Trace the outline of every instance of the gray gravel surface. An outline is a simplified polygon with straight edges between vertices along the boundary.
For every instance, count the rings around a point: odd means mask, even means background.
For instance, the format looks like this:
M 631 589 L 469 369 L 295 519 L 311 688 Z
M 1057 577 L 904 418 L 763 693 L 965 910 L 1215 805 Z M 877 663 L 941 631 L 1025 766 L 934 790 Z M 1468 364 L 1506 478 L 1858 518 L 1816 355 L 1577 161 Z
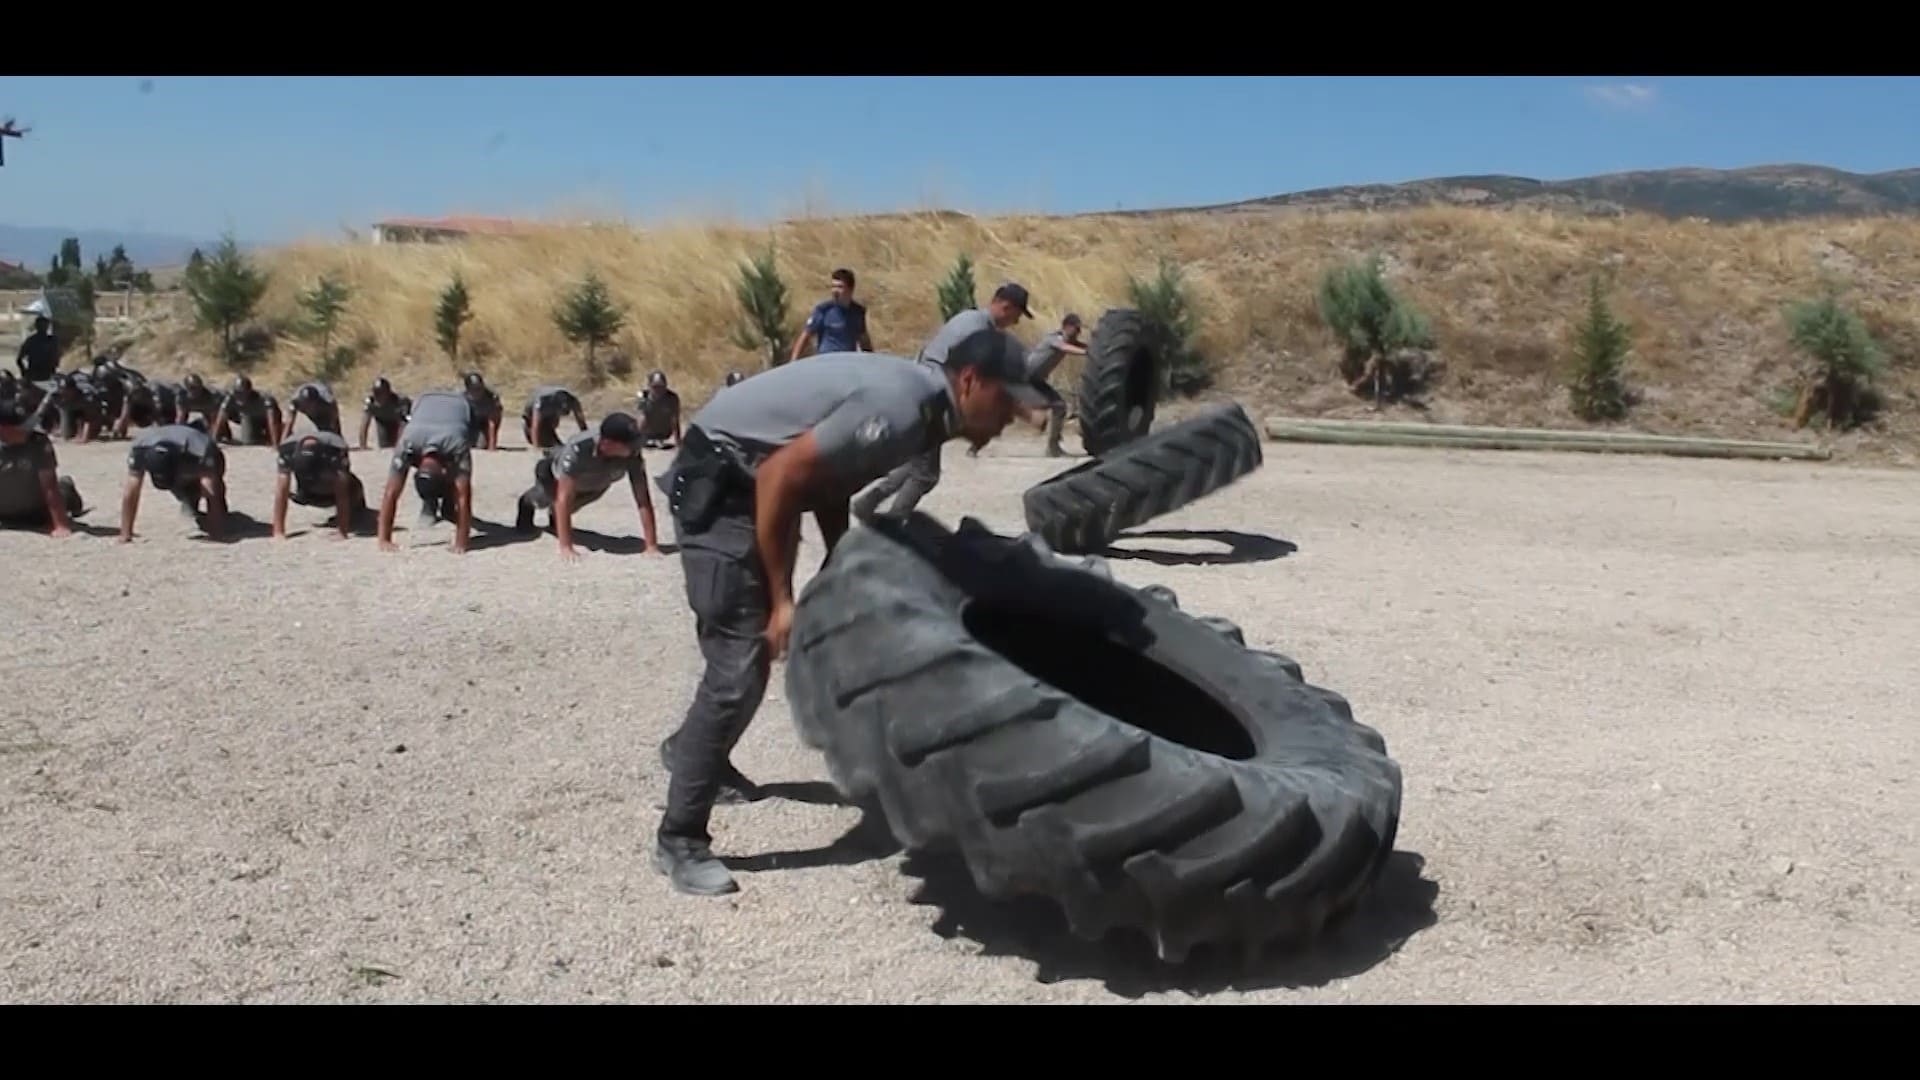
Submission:
M 124 443 L 59 448 L 93 508 L 72 540 L 0 532 L 8 638 L 0 666 L 0 996 L 9 1001 L 1262 1002 L 1860 1002 L 1920 1000 L 1913 927 L 1920 924 L 1920 795 L 1916 795 L 1920 502 L 1910 474 L 1782 464 L 1270 446 L 1263 471 L 1126 539 L 1112 565 L 1123 581 L 1171 585 L 1187 610 L 1238 620 L 1252 645 L 1287 652 L 1384 734 L 1407 775 L 1400 853 L 1363 916 L 1309 955 L 1170 973 L 1135 943 L 1075 943 L 1043 904 L 987 905 L 949 861 L 904 856 L 832 795 L 821 760 L 796 742 L 779 680 L 735 759 L 776 797 L 716 812 L 718 850 L 741 860 L 742 893 L 718 900 L 675 895 L 646 859 L 664 785 L 655 747 L 683 712 L 699 670 L 677 560 L 630 553 L 639 522 L 622 491 L 578 516 L 616 547 L 564 565 L 551 539 L 483 535 L 468 556 L 449 553 L 450 526 L 412 535 L 413 494 L 402 501 L 402 552 L 383 556 L 369 536 L 330 540 L 322 512 L 293 507 L 288 541 L 266 539 L 274 468 L 266 448 L 230 450 L 233 504 L 259 521 L 256 536 L 214 545 L 149 490 L 134 545 L 112 543 Z M 1020 532 L 1019 491 L 1058 467 L 1020 437 L 969 460 L 954 446 L 927 510 Z M 477 456 L 478 515 L 506 527 L 533 459 L 512 448 Z M 386 454 L 354 456 L 377 492 Z M 1236 562 L 1223 538 L 1178 530 L 1251 533 Z

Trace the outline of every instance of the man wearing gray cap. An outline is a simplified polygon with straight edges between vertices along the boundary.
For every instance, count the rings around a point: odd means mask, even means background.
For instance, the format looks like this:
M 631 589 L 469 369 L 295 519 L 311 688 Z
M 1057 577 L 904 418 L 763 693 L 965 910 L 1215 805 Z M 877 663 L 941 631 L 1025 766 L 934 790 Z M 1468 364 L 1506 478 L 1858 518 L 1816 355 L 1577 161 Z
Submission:
M 763 700 L 773 660 L 785 654 L 794 610 L 793 572 L 803 513 L 812 511 L 830 555 L 848 525 L 848 497 L 887 471 L 956 437 L 983 446 L 1017 415 L 1045 408 L 1045 399 L 1029 381 L 1017 341 L 989 324 L 968 335 L 956 335 L 940 349 L 944 363 L 855 352 L 818 354 L 807 362 L 773 367 L 718 393 L 690 421 L 664 484 L 675 520 L 686 592 L 706 669 L 682 724 L 660 748 L 671 775 L 666 809 L 657 830 L 654 864 L 682 892 L 707 896 L 738 891 L 728 869 L 710 851 L 709 814 L 722 793 L 750 798 L 753 785 L 730 764 L 729 755 Z
M 955 314 L 921 349 L 918 359 L 943 364 L 954 345 L 984 330 L 1002 331 L 1005 347 L 1025 353 L 1015 338 L 1005 333 L 1023 317 L 1031 317 L 1028 292 L 1023 285 L 1009 282 L 997 288 L 986 310 L 970 309 Z M 887 513 L 901 517 L 911 512 L 940 480 L 942 447 L 936 445 L 898 467 L 854 501 L 852 513 L 864 520 L 872 517 L 883 499 L 898 492 Z M 1029 384 L 1026 389 L 1044 409 L 1046 399 Z

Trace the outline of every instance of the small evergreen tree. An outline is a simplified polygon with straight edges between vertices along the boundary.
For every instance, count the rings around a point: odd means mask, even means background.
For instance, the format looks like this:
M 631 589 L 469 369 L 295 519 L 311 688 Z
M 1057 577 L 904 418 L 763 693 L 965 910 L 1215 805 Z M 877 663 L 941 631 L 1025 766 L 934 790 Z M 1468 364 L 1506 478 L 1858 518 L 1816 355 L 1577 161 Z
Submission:
M 1191 291 L 1179 267 L 1163 256 L 1159 259 L 1155 276 L 1143 281 L 1129 276 L 1128 289 L 1132 305 L 1155 327 L 1159 336 L 1158 349 L 1168 389 L 1190 397 L 1211 385 L 1212 375 L 1208 361 L 1196 350 L 1195 341 L 1198 331 L 1198 320 Z
M 457 370 L 459 366 L 458 351 L 463 327 L 472 317 L 469 293 L 460 274 L 456 271 L 451 281 L 440 294 L 435 314 L 436 341 L 446 354 L 452 366 Z
M 735 324 L 731 335 L 734 345 L 747 350 L 766 350 L 768 368 L 785 363 L 790 356 L 793 341 L 788 328 L 790 315 L 788 290 L 778 272 L 774 250 L 770 245 L 767 250 L 740 265 L 735 291 L 743 316 L 742 321 Z
M 1573 362 L 1568 388 L 1573 412 L 1587 421 L 1616 420 L 1626 416 L 1628 399 L 1624 378 L 1625 361 L 1630 349 L 1628 329 L 1613 313 L 1605 295 L 1600 278 L 1596 276 L 1591 282 L 1586 317 L 1575 327 L 1572 344 Z
M 230 363 L 235 359 L 234 330 L 251 316 L 267 288 L 268 277 L 248 260 L 232 237 L 222 239 L 211 258 L 191 259 L 182 283 L 194 307 L 197 322 L 203 328 L 217 331 L 221 337 L 223 354 Z
M 596 347 L 609 343 L 624 324 L 626 318 L 613 302 L 605 285 L 596 272 L 589 270 L 578 285 L 568 292 L 554 308 L 553 317 L 555 324 L 570 342 L 585 345 L 585 357 L 589 377 L 598 384 L 602 377 L 595 359 Z
M 1423 386 L 1429 370 L 1424 358 L 1406 355 L 1404 351 L 1432 348 L 1431 328 L 1424 315 L 1397 294 L 1385 280 L 1382 261 L 1377 255 L 1364 263 L 1349 262 L 1326 271 L 1318 290 L 1318 308 L 1322 321 L 1341 343 L 1343 355 L 1338 369 L 1353 391 L 1372 395 L 1377 405 L 1382 399 L 1394 400 Z
M 337 351 L 331 348 L 332 338 L 352 290 L 329 273 L 322 276 L 314 287 L 300 295 L 299 302 L 305 312 L 310 329 L 319 336 L 320 358 L 315 375 L 326 381 L 335 381 L 351 369 L 354 357 L 350 348 L 343 346 Z
M 968 255 L 962 252 L 947 275 L 937 284 L 937 299 L 943 323 L 950 320 L 960 312 L 976 308 L 976 284 L 973 274 L 973 264 Z
M 1834 286 L 1828 285 L 1820 298 L 1790 304 L 1785 313 L 1792 343 L 1814 361 L 1794 412 L 1794 428 L 1802 428 L 1816 410 L 1824 415 L 1827 429 L 1849 428 L 1869 418 L 1878 406 L 1878 395 L 1871 382 L 1884 368 L 1884 353 L 1858 314 L 1843 305 Z

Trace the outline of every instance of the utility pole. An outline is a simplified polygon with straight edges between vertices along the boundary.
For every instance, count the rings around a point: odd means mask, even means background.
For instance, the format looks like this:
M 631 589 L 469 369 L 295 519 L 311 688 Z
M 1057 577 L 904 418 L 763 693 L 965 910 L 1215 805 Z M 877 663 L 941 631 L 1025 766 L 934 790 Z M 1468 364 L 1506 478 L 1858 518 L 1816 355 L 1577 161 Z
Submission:
M 0 121 L 0 166 L 4 166 L 5 162 L 4 149 L 6 138 L 22 138 L 31 131 L 31 127 L 18 127 L 13 117 L 7 117 Z

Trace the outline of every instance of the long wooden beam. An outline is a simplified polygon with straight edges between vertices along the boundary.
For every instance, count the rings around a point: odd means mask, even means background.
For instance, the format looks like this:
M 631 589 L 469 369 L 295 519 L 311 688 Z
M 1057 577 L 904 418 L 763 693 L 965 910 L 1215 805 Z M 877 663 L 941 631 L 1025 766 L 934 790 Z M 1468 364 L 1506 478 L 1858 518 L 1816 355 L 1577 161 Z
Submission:
M 1830 460 L 1831 449 L 1803 443 L 1751 441 L 1642 434 L 1414 423 L 1330 420 L 1272 416 L 1265 423 L 1268 436 L 1277 440 L 1350 445 L 1471 449 L 1546 450 L 1599 453 L 1643 453 L 1715 458 Z

